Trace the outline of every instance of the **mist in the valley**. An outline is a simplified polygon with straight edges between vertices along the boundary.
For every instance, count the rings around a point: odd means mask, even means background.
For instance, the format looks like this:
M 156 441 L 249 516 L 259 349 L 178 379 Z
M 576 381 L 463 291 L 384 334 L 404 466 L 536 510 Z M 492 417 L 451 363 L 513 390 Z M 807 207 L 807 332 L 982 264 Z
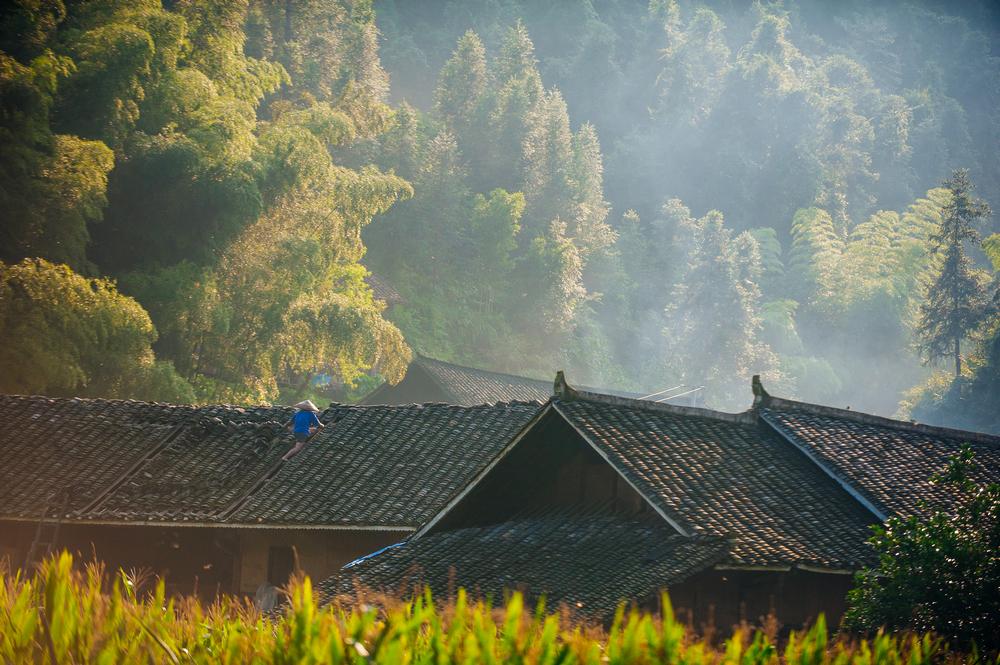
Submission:
M 922 363 L 916 331 L 921 303 L 937 262 L 930 241 L 946 202 L 938 186 L 957 169 L 968 168 L 977 196 L 1000 205 L 1000 8 L 992 2 L 678 2 L 378 1 L 374 4 L 382 63 L 391 77 L 390 101 L 411 106 L 411 165 L 398 160 L 404 134 L 396 135 L 394 158 L 381 161 L 415 183 L 417 195 L 375 220 L 365 233 L 370 267 L 398 281 L 407 301 L 394 317 L 416 349 L 453 360 L 548 378 L 564 365 L 570 381 L 646 394 L 681 385 L 699 388 L 707 404 L 729 409 L 745 408 L 752 400 L 749 376 L 758 372 L 774 394 L 893 416 L 947 386 L 948 363 Z M 489 193 L 498 187 L 524 193 L 528 203 L 511 243 L 513 270 L 484 275 L 459 255 L 483 249 L 445 242 L 454 186 L 485 197 L 479 212 L 500 209 Z M 438 252 L 419 258 L 428 269 L 419 275 L 394 243 L 405 233 L 424 233 Z M 498 304 L 505 290 L 528 289 L 533 278 L 539 291 L 556 279 L 555 305 L 525 296 L 524 308 L 506 311 Z M 513 70 L 515 24 L 533 47 L 533 60 L 543 91 L 533 90 L 532 74 Z M 531 236 L 570 246 L 572 256 L 531 258 Z M 457 224 L 484 243 L 483 231 L 466 216 Z M 448 301 L 463 309 L 458 325 L 441 310 Z M 596 170 L 586 154 L 586 141 L 600 142 Z M 569 159 L 541 178 L 540 161 Z M 980 229 L 984 238 L 1000 229 L 995 214 Z M 972 248 L 977 267 L 992 272 L 985 254 Z M 412 303 L 427 290 L 440 292 L 434 303 Z M 563 224 L 562 237 L 546 228 L 551 217 Z M 513 163 L 508 170 L 497 165 L 498 151 Z M 569 126 L 560 128 L 559 108 L 564 104 Z

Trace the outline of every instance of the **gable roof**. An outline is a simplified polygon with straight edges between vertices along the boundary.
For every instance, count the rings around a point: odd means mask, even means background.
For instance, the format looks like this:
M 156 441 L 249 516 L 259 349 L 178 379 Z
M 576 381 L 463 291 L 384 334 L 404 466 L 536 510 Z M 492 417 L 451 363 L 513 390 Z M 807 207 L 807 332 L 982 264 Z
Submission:
M 342 572 L 320 583 L 319 592 L 327 600 L 339 594 L 353 594 L 355 580 L 376 591 L 394 592 L 419 591 L 427 584 L 437 598 L 445 598 L 461 585 L 477 596 L 502 600 L 504 589 L 524 589 L 529 604 L 545 593 L 550 608 L 564 603 L 578 615 L 597 619 L 611 616 L 622 599 L 641 599 L 655 596 L 664 585 L 678 583 L 725 557 L 726 545 L 724 538 L 685 538 L 663 524 L 648 523 L 600 512 L 584 513 L 554 510 L 531 516 L 518 516 L 498 524 L 452 530 L 433 534 L 349 564 Z
M 401 403 L 414 401 L 413 395 L 419 395 L 416 401 L 442 401 L 448 403 L 468 406 L 500 402 L 529 401 L 545 402 L 553 395 L 553 382 L 475 368 L 442 361 L 418 354 L 412 360 L 402 383 L 395 386 L 384 383 L 362 399 L 361 404 Z M 599 389 L 604 393 L 626 397 L 639 398 L 638 394 L 606 389 Z M 684 393 L 661 399 L 671 400 L 688 395 Z
M 770 568 L 794 566 L 846 571 L 871 561 L 868 525 L 886 515 L 919 513 L 919 499 L 946 502 L 951 498 L 926 482 L 965 441 L 971 443 L 988 479 L 1000 480 L 1000 437 L 923 426 L 771 397 L 757 383 L 755 407 L 740 415 L 576 391 L 557 378 L 555 393 L 543 410 L 537 401 L 467 407 L 443 404 L 396 406 L 332 406 L 319 415 L 328 426 L 297 457 L 281 462 L 292 441 L 283 428 L 293 410 L 286 407 L 176 406 L 129 401 L 0 396 L 0 518 L 37 520 L 44 510 L 52 518 L 53 495 L 68 489 L 65 510 L 73 519 L 229 526 L 412 529 L 423 522 L 431 526 L 545 417 L 560 418 L 665 518 L 661 525 L 623 516 L 559 512 L 504 516 L 500 524 L 451 531 L 424 529 L 404 546 L 367 559 L 352 570 L 379 584 L 399 582 L 413 565 L 422 568 L 426 583 L 439 584 L 452 564 L 467 575 L 461 583 L 494 593 L 500 585 L 546 590 L 561 584 L 566 601 L 601 608 L 599 598 L 637 597 L 712 564 Z M 564 579 L 571 562 L 589 571 L 578 581 Z
M 1000 437 L 900 422 L 875 416 L 769 397 L 754 377 L 755 406 L 746 412 L 735 414 L 603 395 L 570 388 L 560 372 L 547 410 L 558 414 L 681 534 L 726 536 L 733 542 L 728 562 L 737 566 L 768 567 L 793 565 L 830 570 L 851 570 L 871 561 L 870 525 L 892 514 L 915 514 L 922 501 L 945 503 L 954 498 L 927 479 L 945 468 L 948 458 L 958 452 L 963 442 L 970 442 L 982 466 L 981 480 L 1000 480 Z M 414 537 L 418 540 L 441 530 L 436 524 L 499 462 L 495 460 Z M 506 455 L 518 444 L 515 440 L 500 455 Z
M 286 524 L 316 523 L 363 526 L 384 525 L 417 527 L 439 510 L 448 498 L 466 484 L 539 410 L 538 402 L 513 402 L 469 407 L 440 404 L 393 406 L 336 407 L 336 424 L 323 430 L 308 447 L 284 465 L 278 475 L 258 490 L 231 516 L 235 521 Z
M 467 405 L 480 404 L 501 401 L 545 401 L 551 396 L 553 387 L 551 382 L 545 381 L 462 366 L 418 355 L 413 362 L 430 375 L 437 384 L 450 398 L 453 403 Z
M 977 433 L 904 422 L 843 409 L 838 409 L 772 397 L 761 389 L 758 396 L 757 408 L 761 419 L 803 452 L 821 469 L 856 492 L 858 499 L 886 517 L 893 514 L 904 516 L 925 514 L 929 508 L 953 505 L 956 496 L 951 488 L 932 483 L 930 478 L 946 468 L 950 457 L 958 453 L 963 445 L 970 445 L 979 468 L 973 475 L 977 481 L 1000 482 L 1000 437 Z
M 703 409 L 649 403 L 573 391 L 553 400 L 553 407 L 639 491 L 683 531 L 690 534 L 728 536 L 731 540 L 730 562 L 745 566 L 777 566 L 800 565 L 834 569 L 854 569 L 869 561 L 872 553 L 865 543 L 875 517 L 778 436 L 743 415 L 724 414 Z
M 295 410 L 287 407 L 175 406 L 130 401 L 0 396 L 0 518 L 37 520 L 64 506 L 55 496 L 65 487 L 68 496 L 62 518 L 93 521 L 285 526 L 367 526 L 375 528 L 410 528 L 438 509 L 447 497 L 536 413 L 539 404 L 508 404 L 472 408 L 443 405 L 396 407 L 355 407 L 336 405 L 321 412 L 320 419 L 329 426 L 288 463 L 280 459 L 293 443 L 283 428 Z

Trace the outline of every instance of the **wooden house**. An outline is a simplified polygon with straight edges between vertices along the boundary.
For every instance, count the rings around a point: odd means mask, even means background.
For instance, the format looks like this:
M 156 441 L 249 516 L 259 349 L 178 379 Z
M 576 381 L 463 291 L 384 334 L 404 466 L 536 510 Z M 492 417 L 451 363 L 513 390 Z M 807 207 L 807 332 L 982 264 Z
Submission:
M 165 575 L 173 591 L 253 593 L 265 582 L 281 586 L 296 564 L 316 579 L 326 577 L 354 558 L 405 538 L 442 507 L 447 499 L 474 476 L 538 410 L 539 403 L 510 403 L 464 407 L 449 405 L 371 406 L 332 405 L 318 415 L 326 426 L 295 458 L 281 459 L 294 443 L 285 428 L 294 410 L 283 407 L 242 408 L 229 406 L 191 407 L 126 401 L 0 396 L 0 553 L 16 566 L 33 563 L 51 550 L 66 548 L 126 569 L 143 568 Z
M 771 613 L 787 626 L 799 625 L 822 612 L 836 624 L 857 570 L 876 561 L 867 540 L 873 526 L 893 515 L 913 515 L 926 509 L 920 500 L 947 505 L 956 497 L 930 480 L 966 442 L 973 447 L 987 480 L 1000 481 L 1000 437 L 913 424 L 850 411 L 773 398 L 755 380 L 753 408 L 739 415 L 602 395 L 572 389 L 559 375 L 555 394 L 514 438 L 405 543 L 356 562 L 320 585 L 327 598 L 351 589 L 356 582 L 380 591 L 430 587 L 441 596 L 461 585 L 484 597 L 503 598 L 505 590 L 521 588 L 533 599 L 545 593 L 549 603 L 606 622 L 622 600 L 655 609 L 662 589 L 668 589 L 676 607 L 694 623 L 728 627 L 743 619 L 754 622 Z

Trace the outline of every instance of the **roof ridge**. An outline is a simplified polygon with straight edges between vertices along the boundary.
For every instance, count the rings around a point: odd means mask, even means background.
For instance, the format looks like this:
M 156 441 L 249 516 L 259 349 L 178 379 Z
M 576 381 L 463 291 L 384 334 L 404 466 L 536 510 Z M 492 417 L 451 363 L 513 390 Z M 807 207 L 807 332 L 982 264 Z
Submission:
M 738 424 L 751 425 L 756 424 L 757 420 L 756 412 L 752 408 L 742 412 L 734 413 L 719 411 L 702 407 L 684 406 L 660 402 L 656 402 L 602 393 L 596 393 L 574 388 L 566 382 L 564 373 L 561 369 L 556 375 L 554 391 L 556 398 L 564 402 L 569 402 L 579 400 L 628 407 L 680 416 L 695 417 Z
M 112 404 L 137 404 L 142 405 L 176 407 L 195 409 L 200 409 L 205 407 L 188 404 L 178 404 L 166 402 L 155 402 L 132 399 L 73 396 L 57 396 L 37 394 L 2 393 L 0 398 L 11 398 L 27 400 L 49 400 L 66 403 L 73 402 L 103 403 Z M 236 406 L 234 405 L 214 405 L 217 406 Z
M 469 365 L 463 365 L 430 357 L 422 354 L 417 353 L 414 358 L 414 362 L 421 363 L 428 361 L 435 364 L 445 365 L 462 370 L 469 370 L 514 379 L 531 381 L 539 383 L 547 383 L 546 379 L 535 378 L 523 375 L 514 374 L 476 367 Z
M 815 415 L 847 419 L 864 424 L 875 425 L 910 432 L 962 440 L 991 445 L 1000 446 L 1000 435 L 994 435 L 982 432 L 937 426 L 900 420 L 854 410 L 823 405 L 776 397 L 765 392 L 757 396 L 753 410 L 761 408 L 775 410 L 787 409 L 801 411 Z
M 456 410 L 495 409 L 507 408 L 517 406 L 526 406 L 541 407 L 546 403 L 538 400 L 509 400 L 505 401 L 488 402 L 475 404 L 457 404 L 449 402 L 417 402 L 402 404 L 353 404 L 331 403 L 327 409 L 338 408 L 361 411 L 377 409 L 398 410 L 433 407 Z
M 49 400 L 63 403 L 82 402 L 94 404 L 112 404 L 135 405 L 181 409 L 187 409 L 193 411 L 204 411 L 214 409 L 238 410 L 247 411 L 257 409 L 290 409 L 294 407 L 281 404 L 267 404 L 245 405 L 226 403 L 193 404 L 157 401 L 150 401 L 127 398 L 113 398 L 74 396 L 56 396 L 37 394 L 24 394 L 0 393 L 0 399 L 11 398 L 26 400 Z

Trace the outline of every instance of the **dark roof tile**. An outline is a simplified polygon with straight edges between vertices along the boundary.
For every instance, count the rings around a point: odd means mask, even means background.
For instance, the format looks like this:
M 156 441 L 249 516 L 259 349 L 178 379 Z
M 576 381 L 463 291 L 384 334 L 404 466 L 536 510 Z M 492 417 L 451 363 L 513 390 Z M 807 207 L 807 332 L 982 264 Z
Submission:
M 427 584 L 438 598 L 445 597 L 460 586 L 477 596 L 503 601 L 505 590 L 524 590 L 529 604 L 545 593 L 549 607 L 565 604 L 577 615 L 598 620 L 610 618 L 620 601 L 644 600 L 655 596 L 660 590 L 716 563 L 725 556 L 727 544 L 724 539 L 680 536 L 664 524 L 646 523 L 611 515 L 563 511 L 509 520 L 495 525 L 454 530 L 431 534 L 384 550 L 353 563 L 318 586 L 322 597 L 327 600 L 340 594 L 353 594 L 356 583 L 375 591 L 398 592 L 420 591 Z
M 882 513 L 906 516 L 924 513 L 923 502 L 929 507 L 946 507 L 953 504 L 955 496 L 950 488 L 931 482 L 931 477 L 945 469 L 950 457 L 958 453 L 964 443 L 971 447 L 980 468 L 976 475 L 977 480 L 1000 482 L 1000 437 L 918 425 L 847 411 L 770 398 L 760 409 L 761 417 L 790 441 L 801 448 L 834 476 L 845 482 Z
M 461 366 L 421 356 L 413 360 L 431 375 L 456 404 L 469 405 L 511 401 L 546 401 L 552 394 L 552 382 Z
M 309 446 L 283 466 L 279 473 L 234 514 L 233 520 L 278 523 L 322 522 L 327 524 L 401 526 L 416 527 L 434 514 L 485 465 L 500 452 L 510 439 L 538 412 L 540 405 L 532 401 L 468 407 L 449 405 L 368 406 L 343 407 L 336 423 L 319 434 Z
M 822 567 L 852 569 L 871 560 L 872 552 L 865 543 L 876 518 L 800 453 L 767 428 L 754 423 L 752 418 L 719 414 L 704 410 L 595 396 L 591 399 L 555 400 L 555 407 L 608 458 L 619 471 L 668 517 L 689 533 L 733 537 L 732 563 L 753 566 L 802 564 Z
M 282 465 L 281 458 L 294 442 L 283 428 L 295 410 L 287 407 L 175 406 L 116 400 L 0 396 L 0 517 L 27 518 L 54 517 L 58 490 L 69 491 L 64 513 L 75 519 L 168 522 L 232 522 L 291 525 L 415 526 L 434 513 L 538 411 L 538 403 L 517 403 L 467 408 L 450 405 L 425 405 L 369 407 L 334 406 L 322 412 L 321 419 L 330 425 L 298 455 Z

